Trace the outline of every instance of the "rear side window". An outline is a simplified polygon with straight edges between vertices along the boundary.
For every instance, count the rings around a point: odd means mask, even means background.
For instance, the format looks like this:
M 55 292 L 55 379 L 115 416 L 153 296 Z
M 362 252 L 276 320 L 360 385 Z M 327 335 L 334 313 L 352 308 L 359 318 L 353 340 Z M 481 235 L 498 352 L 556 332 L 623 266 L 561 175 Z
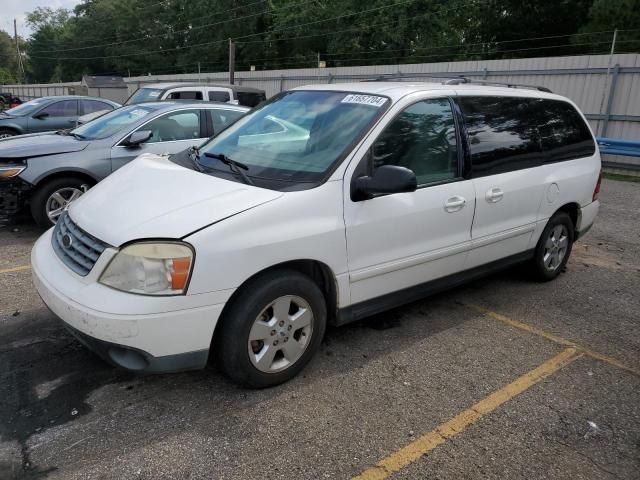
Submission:
M 237 91 L 236 94 L 239 104 L 244 106 L 251 107 L 251 108 L 256 106 L 267 99 L 264 93 L 252 92 L 247 92 Z
M 178 91 L 170 93 L 167 97 L 169 99 L 192 100 L 203 100 L 202 92 L 198 91 Z
M 205 111 L 210 116 L 213 127 L 214 136 L 216 135 L 244 115 L 244 112 L 240 111 L 227 110 L 219 109 L 209 109 Z
M 81 115 L 84 115 L 100 111 L 109 111 L 113 110 L 113 106 L 104 102 L 93 100 L 81 100 Z
M 566 102 L 554 100 L 540 99 L 535 102 L 535 115 L 539 128 L 543 149 L 546 154 L 546 162 L 554 162 L 592 156 L 595 152 L 595 143 L 587 125 L 581 116 L 572 105 Z
M 230 98 L 229 92 L 225 91 L 209 91 L 208 93 L 208 97 L 209 101 L 225 102 L 229 102 Z
M 511 97 L 459 97 L 459 103 L 463 113 L 468 136 L 473 176 L 478 177 L 502 173 L 541 165 L 543 160 L 542 148 L 537 126 L 532 116 L 535 99 Z

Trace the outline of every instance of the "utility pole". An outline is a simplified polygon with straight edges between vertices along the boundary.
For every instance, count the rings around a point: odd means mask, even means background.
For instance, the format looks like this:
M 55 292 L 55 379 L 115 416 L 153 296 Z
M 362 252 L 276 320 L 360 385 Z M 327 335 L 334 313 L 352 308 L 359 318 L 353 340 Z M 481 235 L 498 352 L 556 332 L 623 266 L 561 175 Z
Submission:
M 17 80 L 19 84 L 20 82 L 20 77 L 21 65 L 22 65 L 18 39 L 17 32 L 17 23 L 15 17 L 13 22 L 14 26 L 14 38 L 16 50 L 16 70 Z
M 602 115 L 608 88 L 612 63 L 617 39 L 618 29 L 615 29 L 613 34 L 610 52 L 607 68 L 606 78 L 605 83 L 603 90 L 599 112 L 601 116 Z M 605 126 L 607 123 L 607 119 L 601 123 L 600 128 L 600 135 L 604 135 L 605 131 Z
M 201 63 L 199 62 L 197 63 L 198 67 L 198 83 L 201 83 Z
M 232 86 L 234 84 L 235 70 L 235 43 L 231 40 L 233 39 L 229 38 L 229 82 Z

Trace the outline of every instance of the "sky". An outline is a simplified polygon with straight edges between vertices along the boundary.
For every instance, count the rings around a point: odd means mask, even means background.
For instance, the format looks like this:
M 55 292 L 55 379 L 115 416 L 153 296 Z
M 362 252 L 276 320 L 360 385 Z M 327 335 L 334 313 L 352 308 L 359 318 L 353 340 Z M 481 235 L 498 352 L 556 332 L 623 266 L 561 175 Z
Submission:
M 32 32 L 26 24 L 26 14 L 38 7 L 50 7 L 56 9 L 62 7 L 71 9 L 82 0 L 0 0 L 0 29 L 5 31 L 13 37 L 13 19 L 17 19 L 17 24 L 18 34 L 23 37 L 28 37 Z

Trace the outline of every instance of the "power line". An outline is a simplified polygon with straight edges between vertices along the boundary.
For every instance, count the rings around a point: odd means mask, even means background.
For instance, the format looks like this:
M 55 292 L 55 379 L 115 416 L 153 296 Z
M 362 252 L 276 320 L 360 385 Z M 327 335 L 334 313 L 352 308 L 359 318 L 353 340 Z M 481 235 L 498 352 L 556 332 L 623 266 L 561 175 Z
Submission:
M 259 0 L 254 2 L 238 6 L 222 11 L 215 11 L 207 15 L 198 17 L 197 20 L 202 20 L 223 14 L 227 15 L 231 12 L 266 2 L 268 0 Z M 49 50 L 42 50 L 38 53 L 54 53 L 59 52 L 81 50 L 83 49 L 98 48 L 109 44 L 107 43 L 101 43 L 83 47 Z M 104 37 L 100 39 L 94 39 L 95 42 L 101 42 L 113 40 L 126 40 L 127 38 L 122 39 L 117 36 L 110 36 L 108 37 Z M 186 26 L 192 22 L 193 20 L 184 20 L 185 26 Z M 166 4 L 166 0 L 155 4 L 155 6 L 163 4 Z M 74 19 L 79 19 L 84 18 L 76 16 Z M 144 8 L 139 10 L 146 10 L 147 6 Z
M 268 32 L 256 33 L 246 35 L 233 38 L 234 42 L 239 39 L 249 38 L 270 33 L 277 33 L 293 29 L 350 17 L 397 6 L 418 1 L 416 0 L 401 0 L 401 1 L 386 5 L 356 12 L 333 17 L 295 25 Z M 204 46 L 225 43 L 229 40 L 224 39 L 203 43 L 153 51 L 137 52 L 127 54 L 98 56 L 90 57 L 44 57 L 31 55 L 32 58 L 36 58 L 56 60 L 91 60 L 115 58 L 122 58 L 131 56 L 146 55 L 153 53 L 164 53 L 169 51 L 184 50 L 200 46 Z
M 143 41 L 147 41 L 154 38 L 167 37 L 186 33 L 190 33 L 194 31 L 234 21 L 247 19 L 276 11 L 285 10 L 316 2 L 316 0 L 309 0 L 288 5 L 281 8 L 268 10 L 239 17 L 229 18 L 216 22 L 200 25 L 166 33 L 145 36 L 127 40 L 122 40 L 114 42 L 73 48 L 50 50 L 40 50 L 35 53 L 52 53 L 83 50 L 121 45 Z M 205 17 L 199 17 L 201 19 L 222 14 L 227 14 L 231 11 L 265 2 L 267 0 L 259 0 L 259 1 L 230 9 L 223 12 L 216 12 Z

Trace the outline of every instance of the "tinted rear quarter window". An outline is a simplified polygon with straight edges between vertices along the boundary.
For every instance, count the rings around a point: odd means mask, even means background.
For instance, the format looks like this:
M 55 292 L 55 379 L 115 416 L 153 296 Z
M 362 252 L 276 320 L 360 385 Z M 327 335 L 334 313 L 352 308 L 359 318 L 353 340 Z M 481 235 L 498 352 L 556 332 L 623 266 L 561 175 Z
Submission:
M 210 101 L 225 102 L 229 102 L 230 98 L 229 92 L 225 91 L 209 91 L 208 94 L 208 98 Z
M 245 106 L 250 107 L 254 107 L 256 106 L 266 99 L 264 94 L 256 92 L 247 92 L 238 91 L 236 94 L 239 104 Z
M 488 97 L 460 97 L 458 101 L 463 113 L 468 136 L 473 176 L 478 177 L 502 173 L 515 170 L 529 168 L 541 165 L 543 160 L 543 152 L 537 127 L 532 120 L 532 109 L 535 99 L 526 98 L 486 96 Z
M 546 155 L 546 162 L 554 162 L 592 156 L 595 152 L 595 143 L 587 125 L 581 116 L 571 104 L 563 101 L 540 99 L 535 102 L 533 115 L 539 126 L 543 149 Z

